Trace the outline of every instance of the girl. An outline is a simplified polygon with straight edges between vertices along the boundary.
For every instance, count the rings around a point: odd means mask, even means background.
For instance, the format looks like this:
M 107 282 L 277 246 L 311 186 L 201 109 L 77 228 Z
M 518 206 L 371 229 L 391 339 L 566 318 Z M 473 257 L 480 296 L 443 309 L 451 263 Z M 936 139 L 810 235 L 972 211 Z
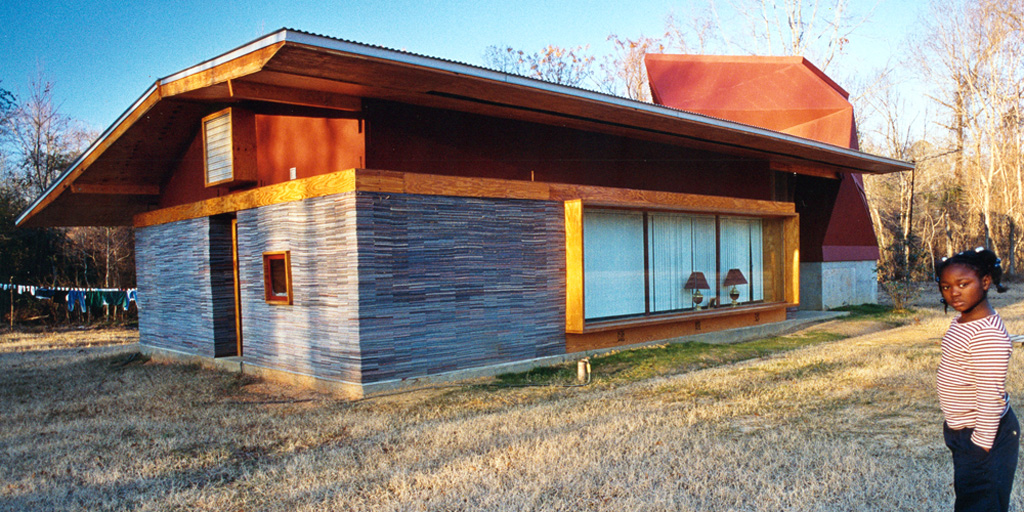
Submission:
M 941 342 L 941 360 L 937 374 L 937 389 L 944 418 L 944 439 L 953 456 L 954 469 L 955 511 L 1007 511 L 1019 450 L 1019 425 L 1005 391 L 1005 383 L 1012 344 L 1001 318 L 988 303 L 987 294 L 993 283 L 1000 294 L 1007 289 L 1000 284 L 1002 273 L 1000 261 L 992 251 L 980 247 L 942 260 L 936 267 L 936 274 L 944 304 L 960 313 L 952 322 Z

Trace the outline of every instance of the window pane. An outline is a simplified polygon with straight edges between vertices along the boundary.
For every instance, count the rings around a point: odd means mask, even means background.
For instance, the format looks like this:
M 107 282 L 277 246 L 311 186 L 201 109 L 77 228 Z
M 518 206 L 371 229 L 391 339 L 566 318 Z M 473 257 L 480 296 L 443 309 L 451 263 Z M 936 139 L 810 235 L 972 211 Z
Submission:
M 643 218 L 641 212 L 625 212 L 605 210 L 585 210 L 583 223 L 584 235 L 584 291 L 585 317 L 589 319 L 645 313 Z
M 691 273 L 695 271 L 702 272 L 710 286 L 714 281 L 715 244 L 714 235 L 714 219 L 710 217 L 697 217 L 687 215 L 657 212 L 649 214 L 649 234 L 648 238 L 650 271 L 651 309 L 656 312 L 692 308 L 692 291 L 683 288 Z M 701 292 L 705 297 L 709 296 L 708 289 Z
M 692 307 L 691 290 L 684 290 L 683 286 L 692 271 L 692 244 L 691 221 L 687 216 L 663 213 L 652 213 L 649 217 L 649 239 L 651 311 L 667 311 Z
M 701 306 L 708 306 L 710 299 L 716 293 L 715 288 L 717 256 L 717 241 L 715 217 L 693 217 L 692 222 L 694 255 L 693 253 L 694 271 L 702 272 L 711 289 L 703 292 L 704 298 Z
M 286 296 L 287 294 L 286 268 L 284 259 L 281 257 L 276 257 L 269 260 L 271 287 L 273 295 L 282 296 Z
M 747 280 L 747 284 L 735 285 L 736 289 L 740 293 L 739 302 L 746 302 L 763 299 L 763 269 L 761 231 L 761 221 L 757 219 L 750 219 L 723 217 L 721 221 L 721 263 L 720 276 L 722 288 L 722 300 L 724 304 L 732 301 L 727 297 L 733 286 L 725 286 L 724 281 L 730 269 L 739 269 L 743 276 Z

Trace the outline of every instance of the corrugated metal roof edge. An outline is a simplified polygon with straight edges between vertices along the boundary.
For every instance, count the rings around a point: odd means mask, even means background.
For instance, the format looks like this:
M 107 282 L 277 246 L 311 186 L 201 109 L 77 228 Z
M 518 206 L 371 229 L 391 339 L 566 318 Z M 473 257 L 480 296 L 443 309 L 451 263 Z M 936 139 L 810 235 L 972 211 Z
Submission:
M 163 84 L 192 75 L 256 50 L 284 41 L 372 57 L 472 76 L 477 78 L 494 80 L 559 94 L 600 102 L 620 107 L 738 131 L 839 154 L 873 161 L 877 163 L 910 169 L 913 165 L 902 161 L 788 135 L 783 133 L 663 106 L 641 102 L 608 94 L 507 73 L 469 64 L 321 35 L 288 28 L 281 29 L 248 42 L 220 55 L 158 80 L 112 123 L 67 170 L 16 219 L 15 224 L 21 225 L 39 204 L 62 184 L 100 144 L 152 94 Z

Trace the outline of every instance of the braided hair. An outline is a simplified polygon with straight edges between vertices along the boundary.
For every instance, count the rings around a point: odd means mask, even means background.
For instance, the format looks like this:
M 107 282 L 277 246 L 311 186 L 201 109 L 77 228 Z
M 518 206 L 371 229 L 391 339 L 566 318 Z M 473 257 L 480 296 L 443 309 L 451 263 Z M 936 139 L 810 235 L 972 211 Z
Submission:
M 989 275 L 998 293 L 1004 293 L 1008 289 L 1001 284 L 1002 272 L 1001 261 L 993 251 L 983 247 L 978 247 L 972 250 L 966 250 L 949 257 L 944 257 L 936 264 L 935 273 L 936 281 L 940 281 L 942 273 L 949 265 L 959 264 L 973 269 L 979 279 Z M 944 298 L 940 301 L 946 306 Z

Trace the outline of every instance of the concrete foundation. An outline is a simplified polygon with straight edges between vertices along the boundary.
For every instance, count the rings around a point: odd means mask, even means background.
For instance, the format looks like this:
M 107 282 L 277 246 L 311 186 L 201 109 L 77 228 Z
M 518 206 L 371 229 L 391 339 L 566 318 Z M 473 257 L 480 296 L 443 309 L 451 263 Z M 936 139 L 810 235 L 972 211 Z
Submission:
M 863 261 L 816 262 L 805 262 L 800 264 L 800 310 L 825 310 L 848 305 L 873 304 L 878 302 L 877 262 L 873 260 Z

